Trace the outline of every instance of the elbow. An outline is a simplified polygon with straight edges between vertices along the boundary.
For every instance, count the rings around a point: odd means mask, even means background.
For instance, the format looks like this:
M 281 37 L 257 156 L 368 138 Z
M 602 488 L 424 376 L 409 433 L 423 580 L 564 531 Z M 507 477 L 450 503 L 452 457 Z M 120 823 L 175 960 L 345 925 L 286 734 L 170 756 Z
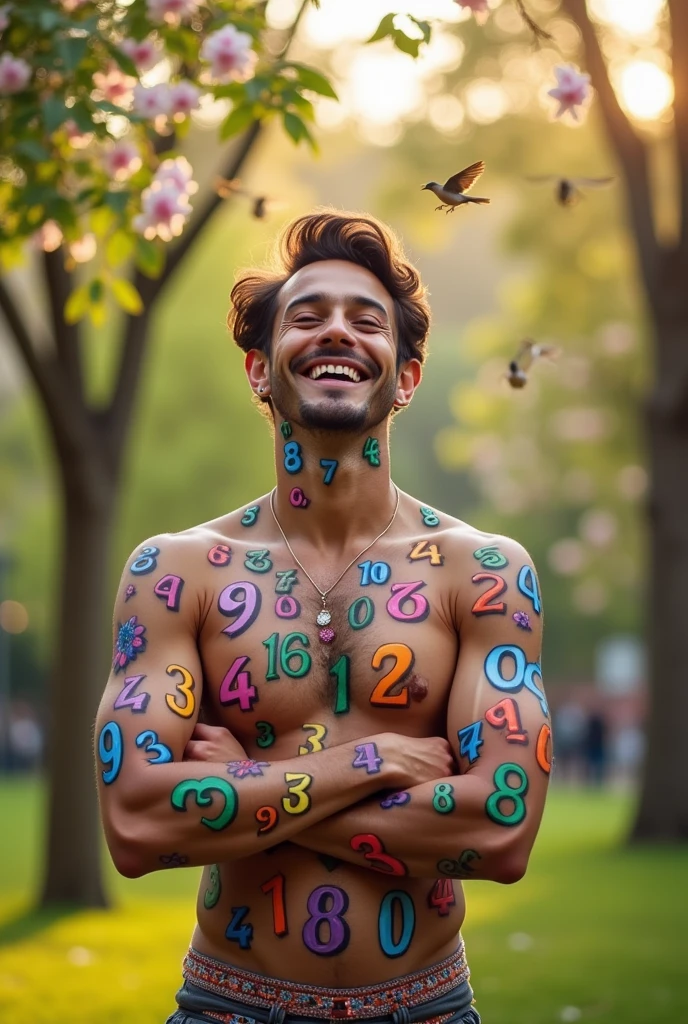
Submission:
M 150 866 L 146 864 L 140 826 L 138 822 L 132 823 L 127 815 L 117 815 L 115 819 L 105 823 L 105 833 L 107 845 L 114 865 L 118 873 L 127 878 L 138 878 L 150 872 Z
M 510 885 L 520 881 L 526 874 L 529 858 L 529 851 L 522 848 L 511 848 L 504 851 L 501 856 L 496 860 L 493 880 L 501 884 Z

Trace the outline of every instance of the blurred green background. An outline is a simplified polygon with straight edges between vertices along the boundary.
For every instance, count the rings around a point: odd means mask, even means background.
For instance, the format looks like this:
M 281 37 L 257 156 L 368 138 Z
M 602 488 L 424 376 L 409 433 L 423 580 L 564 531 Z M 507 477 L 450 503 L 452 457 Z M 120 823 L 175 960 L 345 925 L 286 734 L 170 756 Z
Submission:
M 620 186 L 590 192 L 573 208 L 556 205 L 551 187 L 532 185 L 529 175 L 619 175 L 595 107 L 577 130 L 547 119 L 541 93 L 554 59 L 546 46 L 537 51 L 513 26 L 509 4 L 495 4 L 494 19 L 506 42 L 495 48 L 472 21 L 438 37 L 417 63 L 386 47 L 360 47 L 387 4 L 323 1 L 321 12 L 310 11 L 295 53 L 333 74 L 343 102 L 318 104 L 320 157 L 292 147 L 275 128 L 264 133 L 242 177 L 247 188 L 274 201 L 265 220 L 255 220 L 247 199 L 237 196 L 221 210 L 160 304 L 145 365 L 119 507 L 111 574 L 112 595 L 125 556 L 149 534 L 182 529 L 247 502 L 272 486 L 271 439 L 250 401 L 240 356 L 223 326 L 235 271 L 264 259 L 282 223 L 321 204 L 374 213 L 399 232 L 430 289 L 434 323 L 423 386 L 393 430 L 393 470 L 398 485 L 480 528 L 512 534 L 528 547 L 539 569 L 547 611 L 543 665 L 552 706 L 561 719 L 560 765 L 527 878 L 513 888 L 471 882 L 466 937 L 484 1024 L 543 1024 L 556 1021 L 675 1024 L 688 1014 L 682 956 L 686 934 L 679 897 L 688 864 L 685 848 L 626 848 L 642 755 L 645 694 L 643 602 L 647 560 L 643 517 L 648 482 L 639 411 L 652 374 L 646 315 Z M 7 337 L 0 333 L 0 556 L 6 569 L 0 599 L 18 603 L 0 621 L 17 746 L 0 786 L 0 1021 L 153 1023 L 171 1012 L 180 963 L 192 927 L 196 873 L 190 869 L 127 882 L 108 870 L 116 908 L 107 911 L 31 912 L 44 849 L 40 763 L 46 681 L 54 642 L 59 510 L 49 444 L 37 402 Z M 615 40 L 620 100 L 652 155 L 653 174 L 660 185 L 668 177 L 670 83 L 658 21 L 662 3 L 608 3 L 605 30 Z M 444 216 L 419 186 L 479 159 L 488 163 L 480 188 L 493 204 Z M 105 329 L 91 330 L 86 350 L 90 396 L 106 396 L 116 359 L 118 314 L 113 308 Z M 509 389 L 506 367 L 526 335 L 561 348 L 558 360 L 537 364 L 524 391 Z M 214 135 L 197 127 L 185 146 L 198 178 L 207 186 L 219 165 Z M 39 326 L 47 317 L 39 279 L 30 266 L 13 276 L 29 320 Z M 582 740 L 592 715 L 606 723 L 603 777 L 586 762 Z M 660 186 L 655 211 L 659 236 L 672 237 L 677 212 Z M 271 2 L 274 24 L 287 23 L 293 4 Z M 550 17 L 557 3 L 533 0 L 532 13 Z

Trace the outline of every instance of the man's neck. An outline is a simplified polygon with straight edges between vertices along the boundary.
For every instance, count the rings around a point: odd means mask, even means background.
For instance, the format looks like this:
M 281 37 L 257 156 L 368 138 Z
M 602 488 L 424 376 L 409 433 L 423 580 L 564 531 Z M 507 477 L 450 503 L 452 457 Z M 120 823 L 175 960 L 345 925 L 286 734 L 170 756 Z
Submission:
M 274 500 L 277 517 L 289 541 L 296 541 L 302 551 L 307 544 L 317 554 L 332 557 L 368 543 L 389 524 L 396 505 L 396 491 L 390 479 L 389 440 L 386 421 L 365 433 L 310 431 L 293 424 L 284 425 L 278 418 L 275 433 L 275 452 L 277 489 Z

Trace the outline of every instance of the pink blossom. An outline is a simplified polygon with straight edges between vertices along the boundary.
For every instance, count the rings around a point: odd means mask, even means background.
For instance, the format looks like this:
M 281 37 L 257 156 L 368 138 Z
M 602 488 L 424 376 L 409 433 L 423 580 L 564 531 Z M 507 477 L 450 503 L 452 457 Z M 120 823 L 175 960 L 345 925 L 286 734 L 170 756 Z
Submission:
M 138 149 L 133 143 L 121 140 L 110 147 L 102 156 L 102 163 L 107 175 L 116 181 L 125 181 L 142 166 L 142 160 Z
M 162 56 L 162 49 L 159 44 L 150 38 L 139 41 L 131 38 L 125 38 L 119 45 L 119 49 L 127 56 L 131 59 L 140 73 L 146 72 L 156 65 L 160 60 Z
M 66 132 L 68 140 L 71 146 L 76 149 L 84 149 L 89 145 L 93 138 L 93 133 L 81 131 L 74 120 L 70 119 L 64 123 L 63 127 Z
M 32 68 L 27 62 L 20 58 L 16 58 L 6 51 L 0 58 L 0 94 L 13 94 L 22 91 L 28 83 L 32 74 Z
M 170 87 L 165 82 L 148 88 L 138 84 L 134 89 L 134 111 L 145 118 L 153 119 L 160 115 L 166 115 L 170 113 L 172 104 Z
M 63 238 L 63 234 L 59 225 L 53 220 L 47 220 L 35 233 L 32 237 L 33 242 L 38 249 L 47 252 L 52 252 L 58 249 L 62 242 Z
M 488 13 L 488 0 L 454 0 L 462 9 L 469 9 L 474 14 L 479 14 Z
M 201 90 L 188 80 L 183 80 L 170 86 L 171 108 L 171 114 L 187 114 L 198 108 Z
M 180 235 L 191 209 L 186 193 L 180 191 L 171 183 L 163 183 L 154 180 L 150 187 L 142 192 L 142 213 L 133 218 L 132 225 L 134 230 L 152 240 L 156 235 L 165 241 L 169 241 L 174 237 Z
M 9 23 L 9 14 L 12 9 L 12 4 L 6 4 L 1 6 L 0 7 L 0 32 L 4 31 L 8 27 Z
M 548 90 L 548 94 L 559 101 L 559 107 L 554 116 L 558 118 L 568 111 L 575 121 L 579 121 L 579 115 L 576 108 L 582 105 L 590 94 L 590 75 L 580 72 L 574 65 L 561 65 L 555 67 L 554 71 L 557 81 L 557 88 Z
M 182 156 L 174 158 L 168 158 L 160 164 L 155 174 L 154 181 L 161 185 L 172 187 L 181 193 L 188 195 L 195 193 L 198 189 L 198 184 L 192 180 L 193 170 L 188 160 Z
M 103 99 L 117 106 L 126 107 L 130 104 L 132 97 L 132 90 L 135 80 L 117 68 L 112 67 L 105 73 L 96 71 L 93 75 L 93 82 L 96 89 Z
M 198 0 L 147 0 L 147 14 L 151 21 L 161 23 L 166 21 L 171 22 L 188 21 L 197 12 L 199 5 Z
M 226 25 L 221 29 L 208 35 L 201 46 L 200 55 L 201 59 L 209 62 L 211 74 L 215 79 L 223 81 L 236 80 L 244 81 L 253 76 L 257 55 L 251 47 L 252 40 L 250 35 L 239 31 L 232 25 Z

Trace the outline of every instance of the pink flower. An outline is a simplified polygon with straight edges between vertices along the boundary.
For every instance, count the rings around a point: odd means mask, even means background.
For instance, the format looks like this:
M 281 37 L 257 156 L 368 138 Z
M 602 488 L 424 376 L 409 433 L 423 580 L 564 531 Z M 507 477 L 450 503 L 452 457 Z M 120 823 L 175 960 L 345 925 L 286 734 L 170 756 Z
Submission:
M 113 67 L 105 73 L 96 71 L 93 75 L 93 82 L 97 91 L 104 100 L 118 106 L 126 107 L 130 104 L 132 96 L 132 90 L 135 80 L 117 68 Z
M 141 167 L 142 161 L 138 148 L 132 143 L 124 141 L 118 141 L 102 155 L 102 163 L 107 175 L 116 181 L 125 181 Z
M 62 242 L 63 238 L 63 234 L 59 225 L 53 220 L 47 220 L 35 233 L 31 238 L 37 249 L 47 252 L 52 252 L 58 249 Z
M 171 22 L 188 21 L 197 12 L 199 5 L 198 0 L 147 0 L 147 13 L 150 20 L 159 23 L 167 21 Z
M 0 7 L 0 32 L 4 31 L 8 27 L 9 23 L 9 14 L 12 8 L 12 4 L 5 4 Z
M 188 80 L 183 80 L 170 86 L 171 108 L 171 114 L 187 114 L 198 108 L 201 90 Z
M 174 237 L 180 235 L 191 209 L 186 193 L 180 191 L 172 184 L 159 182 L 154 180 L 150 187 L 142 192 L 142 213 L 135 217 L 132 222 L 133 229 L 150 240 L 157 236 L 168 242 Z
M 64 122 L 63 128 L 66 132 L 68 140 L 71 146 L 76 149 L 84 149 L 89 145 L 93 138 L 93 133 L 89 132 L 82 132 L 73 119 Z
M 239 31 L 232 25 L 226 25 L 221 29 L 207 36 L 201 47 L 200 58 L 210 63 L 211 77 L 222 81 L 237 80 L 244 81 L 253 76 L 257 55 L 251 47 L 252 40 L 250 35 Z
M 171 93 L 170 88 L 165 82 L 148 88 L 138 84 L 134 89 L 134 111 L 143 117 L 149 119 L 153 119 L 160 115 L 168 115 L 171 110 Z
M 27 62 L 20 58 L 16 58 L 6 51 L 0 58 L 0 94 L 12 94 L 22 91 L 28 83 L 32 75 L 32 68 Z
M 146 72 L 156 65 L 160 60 L 162 56 L 162 49 L 155 41 L 149 38 L 139 41 L 129 38 L 125 38 L 119 45 L 119 49 L 127 56 L 131 59 L 140 73 Z
M 590 75 L 581 72 L 573 65 L 555 66 L 554 72 L 557 80 L 557 87 L 548 91 L 548 95 L 559 101 L 559 107 L 554 117 L 558 118 L 568 111 L 575 121 L 579 121 L 579 115 L 576 108 L 583 104 L 590 94 Z
M 193 170 L 188 160 L 183 155 L 173 159 L 169 158 L 163 161 L 159 166 L 155 174 L 154 180 L 157 184 L 175 188 L 178 192 L 188 195 L 195 193 L 198 189 L 198 184 L 192 180 Z
M 474 14 L 479 14 L 488 13 L 488 0 L 454 0 L 462 9 L 469 9 Z

